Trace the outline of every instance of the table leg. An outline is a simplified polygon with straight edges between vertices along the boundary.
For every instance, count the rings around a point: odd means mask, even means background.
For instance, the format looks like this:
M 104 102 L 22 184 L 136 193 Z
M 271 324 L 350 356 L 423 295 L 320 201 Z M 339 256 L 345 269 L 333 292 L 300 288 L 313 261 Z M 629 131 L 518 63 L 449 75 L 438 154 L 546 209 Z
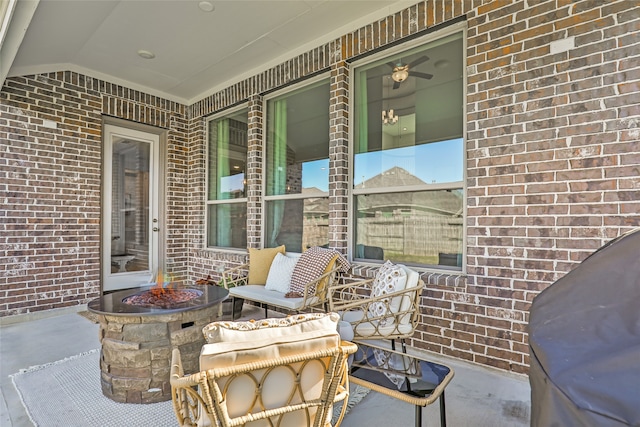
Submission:
M 415 427 L 422 427 L 422 406 L 418 405 L 415 405 Z
M 446 417 L 445 398 L 445 394 L 444 390 L 439 398 L 440 402 L 440 421 L 441 427 L 446 427 Z

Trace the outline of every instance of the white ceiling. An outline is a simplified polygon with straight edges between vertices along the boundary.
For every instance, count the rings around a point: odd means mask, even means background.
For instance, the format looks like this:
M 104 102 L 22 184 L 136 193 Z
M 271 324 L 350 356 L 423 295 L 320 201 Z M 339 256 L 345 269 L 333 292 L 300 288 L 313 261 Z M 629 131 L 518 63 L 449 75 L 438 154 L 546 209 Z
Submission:
M 181 103 L 190 104 L 231 84 L 261 71 L 413 4 L 417 1 L 326 0 L 252 1 L 244 0 L 222 1 L 208 0 L 216 8 L 211 13 L 200 10 L 198 0 L 24 0 L 18 0 L 18 6 L 38 5 L 26 30 L 22 22 L 13 22 L 8 31 L 25 33 L 6 75 L 13 76 L 68 70 L 75 71 L 164 97 Z M 154 52 L 155 59 L 142 59 L 137 53 L 140 49 Z M 19 10 L 14 16 L 20 18 Z

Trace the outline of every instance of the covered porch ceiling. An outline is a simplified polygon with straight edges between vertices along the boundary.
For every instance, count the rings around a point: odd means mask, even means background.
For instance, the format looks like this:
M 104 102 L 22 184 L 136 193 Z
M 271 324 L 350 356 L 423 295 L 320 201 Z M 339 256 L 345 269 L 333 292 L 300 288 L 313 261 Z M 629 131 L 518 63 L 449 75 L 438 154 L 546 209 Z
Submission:
M 74 71 L 188 105 L 230 85 L 347 33 L 412 5 L 416 1 L 320 0 L 235 0 L 231 1 L 161 0 L 0 0 L 5 12 L 0 35 L 0 84 L 8 77 L 60 71 Z

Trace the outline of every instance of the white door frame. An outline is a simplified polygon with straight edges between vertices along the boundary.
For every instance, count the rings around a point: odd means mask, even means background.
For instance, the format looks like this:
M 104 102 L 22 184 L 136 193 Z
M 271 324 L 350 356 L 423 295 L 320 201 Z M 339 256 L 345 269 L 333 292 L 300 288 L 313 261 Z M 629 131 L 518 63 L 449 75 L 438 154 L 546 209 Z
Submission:
M 161 204 L 164 188 L 162 176 L 161 151 L 160 134 L 104 123 L 103 128 L 103 165 L 102 188 L 102 288 L 103 292 L 143 286 L 148 284 L 164 266 L 162 255 L 165 249 L 161 245 L 163 233 L 163 225 Z M 112 271 L 113 261 L 111 257 L 112 251 L 112 192 L 113 181 L 112 177 L 113 143 L 119 139 L 126 139 L 149 144 L 149 210 L 147 223 L 150 228 L 148 232 L 148 268 L 140 271 Z

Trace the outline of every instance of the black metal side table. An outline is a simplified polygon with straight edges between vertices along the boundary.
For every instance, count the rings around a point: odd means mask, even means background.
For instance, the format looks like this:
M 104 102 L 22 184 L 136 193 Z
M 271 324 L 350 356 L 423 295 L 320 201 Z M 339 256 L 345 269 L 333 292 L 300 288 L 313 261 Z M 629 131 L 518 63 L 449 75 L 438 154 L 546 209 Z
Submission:
M 406 402 L 415 405 L 415 427 L 422 427 L 422 408 L 439 399 L 441 427 L 446 427 L 445 389 L 455 374 L 453 369 L 448 366 L 428 361 L 422 358 L 382 347 L 370 342 L 357 342 L 359 349 L 354 356 L 350 371 L 350 381 L 372 390 Z

